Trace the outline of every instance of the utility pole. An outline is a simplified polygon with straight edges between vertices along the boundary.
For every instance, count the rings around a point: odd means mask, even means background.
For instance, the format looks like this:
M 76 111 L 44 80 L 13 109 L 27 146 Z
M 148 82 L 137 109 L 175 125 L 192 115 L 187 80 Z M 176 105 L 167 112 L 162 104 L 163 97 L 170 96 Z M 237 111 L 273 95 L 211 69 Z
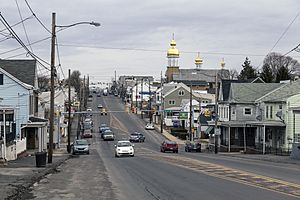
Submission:
M 86 92 L 86 96 L 89 95 L 89 91 L 90 93 L 89 88 L 89 75 L 87 75 L 87 87 L 86 85 L 87 91 Z
M 55 31 L 56 25 L 56 14 L 54 13 L 52 13 L 52 29 L 51 48 L 51 75 L 50 82 L 51 86 L 50 93 L 50 125 L 49 140 L 48 159 L 48 163 L 52 163 L 53 149 L 53 139 L 54 121 L 54 95 L 55 91 L 54 86 L 55 66 L 55 43 L 56 35 Z
M 151 94 L 150 79 L 148 79 L 149 83 L 148 82 L 149 86 L 149 90 L 148 88 L 149 92 L 149 111 L 150 109 L 149 114 L 149 122 L 152 123 L 152 107 L 151 102 L 152 98 Z
M 192 115 L 193 117 L 192 112 L 192 84 L 190 84 L 190 109 L 189 124 L 189 134 L 190 132 L 189 136 L 189 140 L 192 141 L 192 122 L 193 124 Z
M 7 151 L 6 146 L 6 116 L 5 109 L 3 109 L 3 152 L 4 162 L 6 162 L 6 149 Z
M 60 148 L 60 133 L 61 135 L 60 130 L 60 118 L 61 114 L 59 113 L 61 113 L 60 109 L 60 105 L 56 106 L 58 107 L 57 120 L 57 127 L 58 131 L 57 129 L 57 135 L 58 143 L 57 147 Z
M 163 129 L 164 115 L 164 107 L 163 92 L 163 84 L 162 71 L 161 73 L 161 100 L 160 98 L 161 104 L 161 133 L 163 133 Z
M 141 119 L 143 119 L 143 110 L 142 112 L 143 108 L 143 77 L 142 79 L 141 82 L 142 80 L 141 85 L 141 102 L 140 107 L 141 115 Z
M 86 110 L 86 86 L 85 81 L 85 77 L 84 75 L 83 84 L 83 109 Z
M 136 103 L 135 112 L 137 115 L 138 101 L 138 81 L 136 77 Z
M 71 75 L 71 71 L 69 68 L 68 73 L 69 73 L 68 88 L 68 139 L 67 152 L 70 153 L 71 153 L 70 142 L 71 126 L 71 81 L 70 79 Z
M 216 71 L 215 80 L 215 125 L 214 129 L 215 141 L 215 154 L 219 153 L 218 152 L 219 138 L 219 133 L 217 132 L 218 124 L 218 104 L 217 106 L 218 100 L 218 71 Z

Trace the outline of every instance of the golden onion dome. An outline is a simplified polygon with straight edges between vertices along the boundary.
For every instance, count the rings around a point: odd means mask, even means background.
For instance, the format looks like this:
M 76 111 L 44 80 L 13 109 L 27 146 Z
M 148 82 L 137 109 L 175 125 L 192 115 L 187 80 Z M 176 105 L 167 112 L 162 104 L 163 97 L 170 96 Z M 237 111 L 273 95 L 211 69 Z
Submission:
M 203 60 L 204 59 L 200 58 L 199 54 L 195 60 L 195 64 L 198 65 L 199 65 L 203 64 Z
M 222 70 L 225 66 L 225 62 L 223 58 L 220 63 Z
M 176 56 L 174 57 L 179 57 L 179 51 L 176 47 L 176 42 L 173 38 L 170 43 L 170 47 L 171 46 L 167 52 L 167 56 L 169 57 Z

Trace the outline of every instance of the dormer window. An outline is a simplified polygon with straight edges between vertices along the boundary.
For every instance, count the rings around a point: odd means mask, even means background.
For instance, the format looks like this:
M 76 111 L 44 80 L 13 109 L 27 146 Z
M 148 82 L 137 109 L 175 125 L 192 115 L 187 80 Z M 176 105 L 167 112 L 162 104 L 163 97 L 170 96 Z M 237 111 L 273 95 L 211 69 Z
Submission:
M 184 90 L 179 90 L 178 93 L 179 96 L 184 96 L 185 92 L 184 94 Z

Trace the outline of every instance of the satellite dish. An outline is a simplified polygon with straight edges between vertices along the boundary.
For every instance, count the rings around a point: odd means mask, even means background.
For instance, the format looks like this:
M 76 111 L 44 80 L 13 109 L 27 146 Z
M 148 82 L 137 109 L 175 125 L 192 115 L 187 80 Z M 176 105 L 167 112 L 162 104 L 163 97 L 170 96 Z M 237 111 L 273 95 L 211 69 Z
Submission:
M 276 114 L 277 117 L 281 119 L 282 115 L 282 111 L 278 111 Z
M 262 116 L 260 115 L 259 115 L 255 117 L 257 118 L 256 119 L 260 121 L 262 120 Z

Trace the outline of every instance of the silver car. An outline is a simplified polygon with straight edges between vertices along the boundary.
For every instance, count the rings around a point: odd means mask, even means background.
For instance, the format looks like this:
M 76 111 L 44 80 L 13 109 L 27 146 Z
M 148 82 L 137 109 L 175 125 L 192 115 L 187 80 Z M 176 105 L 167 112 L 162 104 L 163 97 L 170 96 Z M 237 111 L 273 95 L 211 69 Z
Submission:
M 89 144 L 87 140 L 81 139 L 79 140 L 75 140 L 73 144 L 72 145 L 72 154 L 75 155 L 77 153 L 84 153 L 89 154 Z

